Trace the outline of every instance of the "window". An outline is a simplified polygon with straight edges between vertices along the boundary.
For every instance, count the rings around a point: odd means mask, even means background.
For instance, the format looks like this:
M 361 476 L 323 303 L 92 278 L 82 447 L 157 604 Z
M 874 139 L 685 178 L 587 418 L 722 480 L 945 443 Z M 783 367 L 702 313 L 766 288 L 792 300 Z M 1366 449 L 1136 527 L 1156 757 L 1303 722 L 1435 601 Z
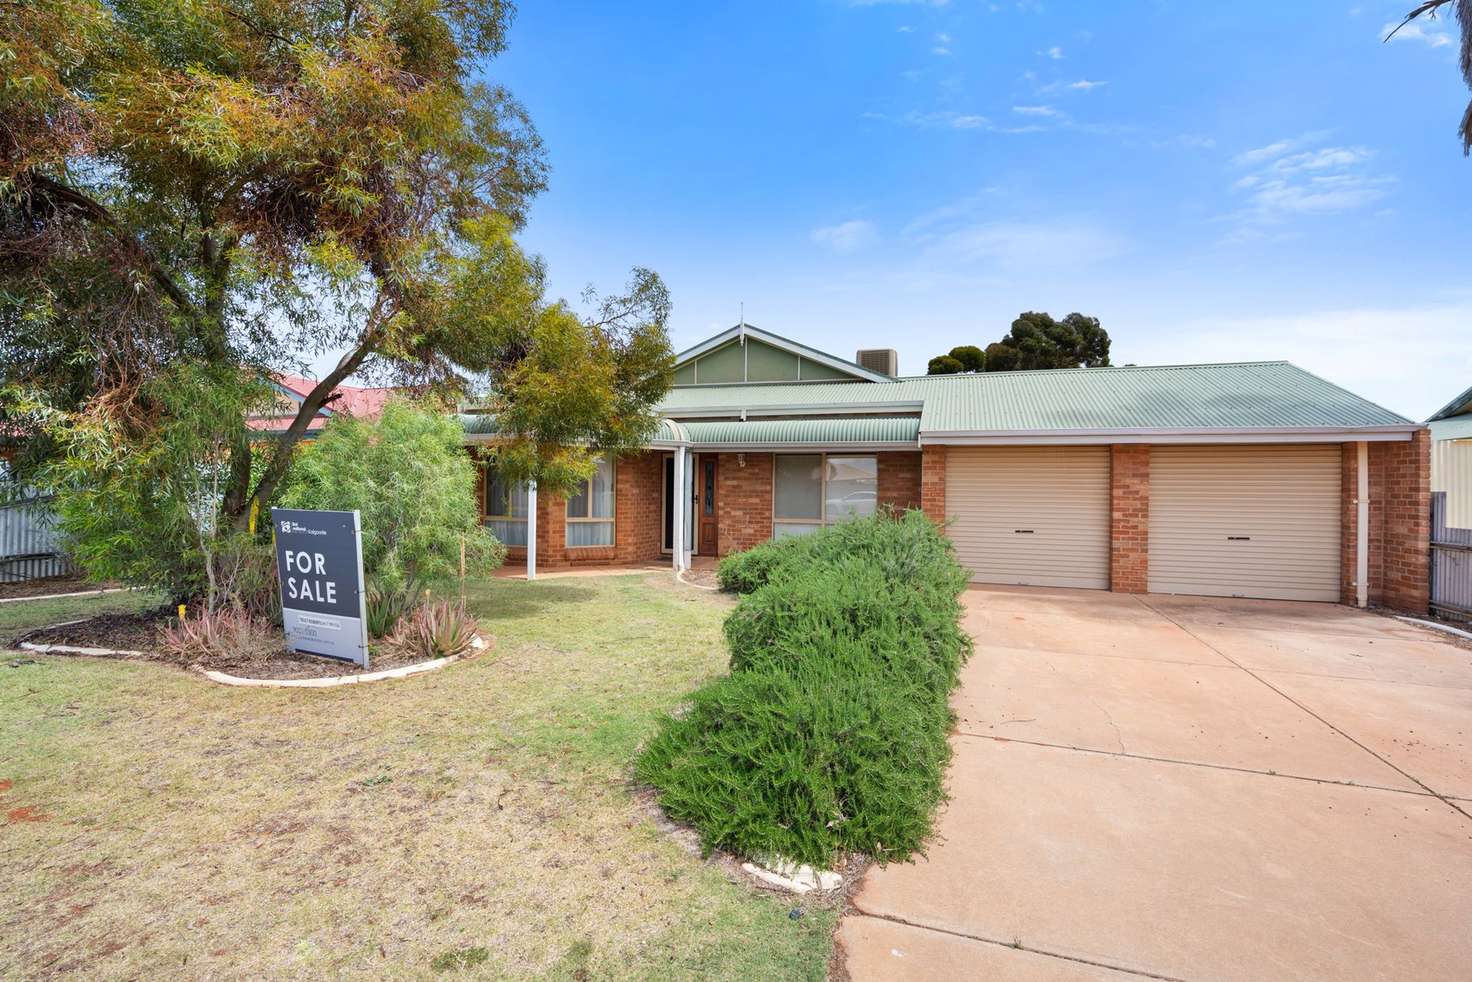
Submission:
M 510 484 L 502 479 L 495 467 L 487 466 L 485 476 L 484 524 L 500 541 L 509 546 L 525 547 L 527 543 L 527 527 L 528 496 L 526 484 Z
M 872 456 L 849 456 L 814 454 L 779 455 L 775 457 L 773 506 L 774 538 L 805 534 L 823 526 L 848 518 L 874 515 L 877 503 L 877 459 Z
M 566 516 L 566 543 L 567 547 L 610 546 L 614 545 L 614 464 L 609 457 L 598 459 L 596 472 L 581 485 L 577 493 L 567 501 Z

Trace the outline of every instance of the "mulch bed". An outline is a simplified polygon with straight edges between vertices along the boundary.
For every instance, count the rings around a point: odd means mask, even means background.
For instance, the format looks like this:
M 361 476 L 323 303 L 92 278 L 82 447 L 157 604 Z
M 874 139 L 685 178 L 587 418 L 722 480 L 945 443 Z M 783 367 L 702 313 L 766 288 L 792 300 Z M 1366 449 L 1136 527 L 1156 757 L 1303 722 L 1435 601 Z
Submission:
M 286 651 L 285 647 L 237 651 L 224 656 L 184 661 L 165 652 L 160 642 L 160 632 L 174 612 L 166 607 L 134 614 L 106 614 L 73 623 L 31 630 L 9 640 L 9 646 L 17 648 L 21 642 L 139 651 L 138 655 L 97 656 L 157 662 L 187 669 L 198 668 L 218 671 L 239 677 L 278 680 L 340 677 L 365 671 L 354 664 Z M 368 671 L 376 672 L 421 662 L 423 658 L 396 654 L 383 649 L 371 651 Z
M 67 575 L 19 581 L 0 581 L 0 600 L 18 597 L 31 597 L 108 589 L 116 584 L 89 581 L 82 574 L 69 574 Z

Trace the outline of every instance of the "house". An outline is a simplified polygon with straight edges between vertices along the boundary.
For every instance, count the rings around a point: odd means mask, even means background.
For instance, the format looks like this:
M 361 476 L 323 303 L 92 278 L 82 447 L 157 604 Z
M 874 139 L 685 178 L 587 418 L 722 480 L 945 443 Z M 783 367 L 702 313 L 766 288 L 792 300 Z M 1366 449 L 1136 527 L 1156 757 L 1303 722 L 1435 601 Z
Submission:
M 1445 494 L 1445 524 L 1451 528 L 1472 529 L 1472 388 L 1460 394 L 1430 418 L 1428 424 L 1432 443 L 1431 460 L 1431 489 L 1434 494 Z
M 272 373 L 271 384 L 276 393 L 276 403 L 268 412 L 247 419 L 247 427 L 256 433 L 277 434 L 285 432 L 295 418 L 300 406 L 318 383 L 313 379 L 282 373 Z M 342 385 L 335 389 L 309 423 L 305 438 L 312 438 L 323 428 L 331 417 L 340 413 L 366 419 L 373 419 L 377 417 L 390 397 L 400 390 L 393 388 L 370 388 Z
M 776 537 L 802 533 L 882 505 L 920 509 L 945 526 L 974 582 L 1371 604 L 1424 611 L 1427 605 L 1429 438 L 1424 427 L 1285 362 L 1084 369 L 898 378 L 893 351 L 861 351 L 853 362 L 742 323 L 678 354 L 674 386 L 659 407 L 663 422 L 642 453 L 603 463 L 575 497 L 565 501 L 507 485 L 487 470 L 481 489 L 485 521 L 529 570 L 667 558 L 679 569 L 694 555 L 721 556 Z M 495 442 L 495 422 L 485 415 L 462 415 L 470 444 Z

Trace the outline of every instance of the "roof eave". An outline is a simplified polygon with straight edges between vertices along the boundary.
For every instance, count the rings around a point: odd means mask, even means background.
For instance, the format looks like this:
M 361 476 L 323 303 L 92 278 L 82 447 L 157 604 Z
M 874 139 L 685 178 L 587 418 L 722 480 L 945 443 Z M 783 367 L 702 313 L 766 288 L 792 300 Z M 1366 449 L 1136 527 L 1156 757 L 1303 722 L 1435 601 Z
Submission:
M 1410 440 L 1414 433 L 1425 428 L 1423 424 L 1395 424 L 1379 426 L 1343 427 L 1178 428 L 1039 430 L 975 430 L 921 431 L 919 438 L 920 445 L 1097 444 L 1245 443 L 1386 442 Z
M 1460 394 L 1430 417 L 1427 422 L 1432 422 L 1472 413 L 1472 387 Z

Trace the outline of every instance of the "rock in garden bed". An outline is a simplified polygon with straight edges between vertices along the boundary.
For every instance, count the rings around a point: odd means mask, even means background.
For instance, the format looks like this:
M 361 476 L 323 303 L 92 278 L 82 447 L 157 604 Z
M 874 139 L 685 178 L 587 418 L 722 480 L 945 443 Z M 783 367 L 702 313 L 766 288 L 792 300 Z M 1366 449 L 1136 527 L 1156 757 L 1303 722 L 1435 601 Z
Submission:
M 162 607 L 134 614 L 108 614 L 70 623 L 32 630 L 9 640 L 12 648 L 24 643 L 90 648 L 130 654 L 98 653 L 92 656 L 160 662 L 182 668 L 210 670 L 244 678 L 280 680 L 326 678 L 357 674 L 365 670 L 354 664 L 287 651 L 280 631 L 258 637 L 253 643 L 219 655 L 182 659 L 165 651 L 160 635 L 173 616 L 173 608 Z M 418 663 L 425 658 L 370 647 L 370 671 L 375 672 Z M 76 653 L 50 652 L 61 655 Z

